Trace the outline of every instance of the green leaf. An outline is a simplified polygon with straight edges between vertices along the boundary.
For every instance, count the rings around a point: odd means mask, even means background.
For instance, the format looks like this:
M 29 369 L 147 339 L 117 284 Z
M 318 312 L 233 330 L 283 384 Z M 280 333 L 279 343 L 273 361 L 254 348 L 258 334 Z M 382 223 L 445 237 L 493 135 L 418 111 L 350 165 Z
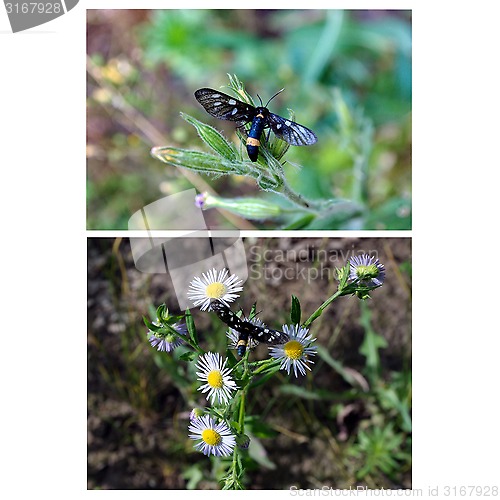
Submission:
M 197 354 L 192 351 L 188 351 L 179 356 L 179 360 L 180 359 L 184 361 L 190 362 L 194 360 Z
M 195 127 L 201 139 L 217 153 L 229 161 L 233 161 L 241 159 L 240 155 L 232 143 L 228 142 L 224 136 L 214 128 L 186 114 L 181 112 L 181 117 Z
M 241 82 L 236 74 L 232 75 L 228 73 L 229 83 L 228 87 L 234 92 L 239 99 L 253 106 L 255 106 L 253 99 L 245 90 L 243 82 Z M 240 39 L 240 34 L 239 37 Z
M 235 174 L 239 175 L 248 169 L 243 162 L 229 161 L 215 155 L 207 153 L 193 151 L 184 149 L 165 146 L 167 147 L 156 147 L 151 150 L 151 155 L 156 158 L 169 165 L 176 167 L 180 167 L 189 169 L 199 173 L 208 174 L 219 174 L 224 175 Z
M 269 425 L 258 416 L 254 416 L 250 415 L 245 417 L 245 428 L 247 429 L 247 433 L 250 433 L 254 436 L 261 438 L 275 438 L 277 435 L 277 431 Z
M 303 387 L 291 384 L 287 384 L 280 387 L 280 393 L 290 396 L 294 396 L 302 399 L 309 400 L 320 400 L 322 399 L 320 395 Z
M 268 380 L 277 372 L 280 370 L 279 365 L 280 364 L 275 364 L 277 365 L 272 365 L 259 372 L 259 378 L 254 378 L 251 383 L 249 387 L 254 388 L 263 384 Z
M 256 437 L 250 436 L 250 444 L 248 450 L 249 456 L 264 468 L 272 470 L 276 469 L 276 465 L 268 458 L 267 452 L 260 442 Z
M 196 346 L 198 346 L 198 338 L 194 320 L 191 313 L 189 309 L 186 309 L 185 314 L 186 326 L 189 333 L 191 339 Z
M 257 315 L 257 302 L 254 302 L 254 303 L 251 308 L 249 315 L 249 318 L 252 319 Z
M 319 39 L 315 50 L 311 53 L 303 72 L 302 76 L 303 80 L 306 84 L 316 84 L 327 66 L 335 59 L 333 55 L 338 48 L 337 43 L 341 33 L 344 15 L 343 10 L 328 10 L 326 13 L 326 19 Z
M 348 278 L 349 280 L 350 270 L 350 262 L 346 262 L 348 263 L 340 270 L 339 271 L 340 280 L 339 285 L 339 289 L 343 289 L 347 284 Z
M 152 329 L 150 328 L 154 326 L 150 320 L 145 316 L 143 316 L 143 321 L 147 328 Z
M 281 177 L 284 177 L 283 167 L 279 160 L 275 157 L 274 157 L 272 153 L 269 149 L 265 147 L 261 147 L 259 151 L 260 151 L 265 159 L 265 163 L 263 165 L 269 169 L 274 176 L 277 181 L 279 181 L 280 185 L 282 184 Z
M 302 229 L 308 226 L 316 217 L 316 215 L 312 214 L 307 214 L 302 216 L 301 216 L 293 221 L 283 228 L 283 229 L 290 230 Z
M 229 349 L 226 349 L 226 356 L 228 360 L 228 367 L 231 368 L 237 364 L 238 363 L 238 359 L 234 356 L 233 352 Z
M 382 205 L 374 208 L 368 213 L 366 221 L 366 229 L 383 229 L 404 230 L 412 228 L 412 208 L 410 199 L 403 198 L 389 199 Z
M 203 480 L 203 474 L 200 469 L 200 464 L 195 464 L 184 470 L 183 477 L 187 480 L 186 487 L 189 490 L 193 490 L 197 488 L 199 483 Z
M 144 316 L 143 317 L 143 321 L 148 329 L 155 333 L 164 331 L 163 327 L 158 325 L 154 325 L 149 319 Z
M 410 413 L 408 406 L 405 401 L 400 400 L 395 390 L 391 387 L 382 387 L 377 390 L 383 408 L 394 408 L 400 413 L 402 420 L 402 424 L 401 426 L 404 431 L 410 433 L 412 429 L 412 423 Z
M 207 195 L 205 202 L 204 207 L 209 208 L 215 207 L 224 209 L 247 219 L 254 220 L 262 220 L 280 218 L 283 214 L 283 210 L 281 206 L 263 199 L 246 197 L 236 198 L 225 198 L 212 195 Z
M 275 179 L 273 179 L 268 176 L 263 176 L 256 179 L 257 183 L 260 188 L 265 191 L 275 191 L 280 185 L 280 181 Z
M 185 375 L 183 371 L 179 369 L 179 363 L 178 359 L 182 356 L 182 354 L 178 356 L 177 353 L 181 348 L 180 348 L 172 354 L 169 354 L 164 352 L 156 351 L 153 352 L 153 360 L 158 368 L 168 373 L 174 385 L 180 389 L 186 387 L 190 387 L 191 383 Z
M 300 325 L 301 315 L 301 307 L 299 299 L 296 296 L 292 295 L 291 300 L 292 301 L 291 306 L 291 323 L 296 325 Z
M 387 342 L 384 337 L 376 333 L 371 326 L 371 313 L 366 303 L 362 301 L 361 306 L 361 315 L 360 322 L 365 330 L 365 337 L 358 351 L 366 357 L 366 365 L 373 371 L 379 370 L 380 362 L 379 349 L 386 348 L 387 346 Z
M 320 358 L 328 364 L 332 368 L 349 384 L 354 387 L 361 387 L 365 392 L 368 388 L 368 385 L 365 379 L 359 373 L 354 370 L 348 369 L 343 366 L 340 362 L 332 358 L 327 350 L 323 346 L 317 345 L 317 352 Z
M 156 315 L 159 320 L 162 321 L 165 319 L 167 314 L 168 314 L 168 310 L 165 303 L 160 305 L 159 305 L 156 311 Z

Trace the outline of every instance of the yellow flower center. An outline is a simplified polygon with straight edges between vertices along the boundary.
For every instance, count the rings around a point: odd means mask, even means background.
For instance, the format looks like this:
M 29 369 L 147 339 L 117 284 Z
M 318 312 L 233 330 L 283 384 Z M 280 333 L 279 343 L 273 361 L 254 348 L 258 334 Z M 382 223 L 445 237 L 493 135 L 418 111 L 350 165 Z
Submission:
M 209 284 L 206 288 L 205 292 L 207 297 L 213 299 L 219 299 L 223 297 L 227 290 L 226 286 L 223 284 L 219 282 L 216 282 Z
M 292 341 L 287 342 L 284 347 L 284 352 L 288 358 L 295 360 L 297 360 L 301 358 L 303 353 L 304 347 L 299 341 L 295 340 L 290 340 Z
M 214 430 L 212 429 L 206 429 L 203 431 L 201 436 L 204 442 L 211 446 L 215 446 L 219 445 L 222 441 L 222 439 L 221 435 Z
M 214 388 L 218 388 L 219 389 L 223 387 L 223 378 L 219 370 L 214 370 L 209 373 L 207 377 L 207 381 L 210 386 Z
M 375 278 L 379 275 L 379 271 L 376 265 L 372 264 L 373 265 L 364 266 L 366 265 L 361 265 L 356 268 L 356 273 L 359 279 L 366 279 Z

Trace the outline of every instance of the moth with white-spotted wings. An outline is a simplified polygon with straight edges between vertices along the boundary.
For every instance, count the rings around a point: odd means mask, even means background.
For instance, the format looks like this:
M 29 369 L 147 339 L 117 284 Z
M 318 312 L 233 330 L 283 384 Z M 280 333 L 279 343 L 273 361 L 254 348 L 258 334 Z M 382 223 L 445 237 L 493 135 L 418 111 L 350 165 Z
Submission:
M 262 132 L 267 128 L 271 128 L 275 135 L 289 144 L 297 146 L 311 145 L 317 142 L 317 138 L 314 132 L 306 127 L 297 123 L 270 112 L 267 107 L 271 100 L 285 89 L 282 89 L 269 99 L 266 106 L 262 106 L 262 101 L 258 95 L 261 106 L 255 107 L 232 97 L 219 91 L 203 87 L 195 92 L 194 96 L 210 115 L 220 119 L 236 122 L 239 127 L 252 122 L 246 143 L 248 155 L 251 161 L 257 161 Z
M 240 318 L 227 306 L 221 302 L 217 301 L 213 301 L 210 305 L 210 309 L 216 313 L 220 320 L 239 333 L 237 352 L 240 357 L 244 356 L 249 337 L 258 342 L 262 342 L 270 345 L 283 344 L 291 340 L 286 333 L 263 326 L 256 325 L 249 321 Z

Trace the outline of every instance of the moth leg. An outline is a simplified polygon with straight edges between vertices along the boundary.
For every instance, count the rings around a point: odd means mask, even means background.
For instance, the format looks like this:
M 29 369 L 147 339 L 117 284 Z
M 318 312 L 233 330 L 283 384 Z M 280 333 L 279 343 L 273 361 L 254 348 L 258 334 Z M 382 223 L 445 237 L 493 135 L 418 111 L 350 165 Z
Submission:
M 239 137 L 241 142 L 240 143 L 240 156 L 243 157 L 244 155 L 244 150 L 243 150 L 245 141 L 248 137 L 248 130 L 245 128 L 247 124 L 245 123 L 236 127 L 236 131 L 240 132 L 240 134 L 244 137 Z
M 271 129 L 269 126 L 267 133 L 266 139 L 266 143 L 269 144 L 269 140 L 271 131 Z

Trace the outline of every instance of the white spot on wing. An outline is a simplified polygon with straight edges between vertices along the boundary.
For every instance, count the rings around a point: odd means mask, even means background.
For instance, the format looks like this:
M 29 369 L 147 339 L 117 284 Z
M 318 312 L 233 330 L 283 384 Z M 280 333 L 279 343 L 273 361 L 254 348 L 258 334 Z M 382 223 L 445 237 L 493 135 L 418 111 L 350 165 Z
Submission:
M 222 102 L 218 101 L 218 102 L 213 103 L 214 108 L 215 106 L 219 106 L 222 105 Z
M 286 119 L 285 124 L 286 126 L 290 126 L 291 125 L 291 121 L 287 120 Z
M 237 102 L 233 99 L 231 99 L 227 102 L 231 105 L 235 105 L 236 103 Z
M 238 109 L 236 108 L 234 108 L 231 113 L 231 115 L 235 115 L 237 113 Z
M 282 124 L 280 123 L 279 122 L 276 128 L 279 129 L 282 127 Z

